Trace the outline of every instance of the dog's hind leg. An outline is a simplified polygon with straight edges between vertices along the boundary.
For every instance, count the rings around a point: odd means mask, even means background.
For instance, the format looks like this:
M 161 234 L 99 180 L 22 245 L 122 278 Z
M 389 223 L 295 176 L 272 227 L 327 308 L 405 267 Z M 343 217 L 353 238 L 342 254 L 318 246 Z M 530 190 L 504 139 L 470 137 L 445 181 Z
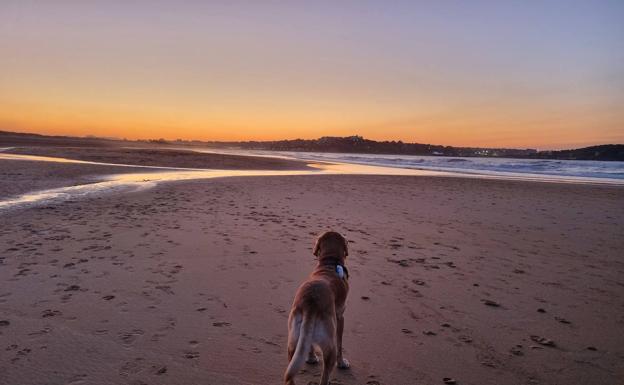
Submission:
M 323 350 L 323 370 L 319 385 L 329 385 L 329 378 L 331 373 L 333 369 L 336 364 L 337 357 L 337 353 L 335 347 L 332 343 L 331 346 L 325 346 Z
M 336 364 L 337 360 L 336 333 L 336 328 L 335 317 L 332 317 L 323 322 L 317 323 L 317 327 L 315 330 L 315 338 L 323 356 L 323 371 L 319 385 L 329 385 L 329 378 Z
M 288 341 L 287 345 L 288 359 L 288 363 L 292 360 L 298 341 L 300 337 L 302 318 L 301 314 L 292 314 L 289 316 Z
M 289 324 L 290 328 L 288 346 L 289 364 L 284 375 L 284 383 L 287 385 L 295 385 L 294 377 L 303 365 L 309 349 L 313 341 L 314 321 L 309 314 L 304 314 L 302 315 L 296 315 L 290 320 Z M 301 322 L 297 322 L 300 318 Z

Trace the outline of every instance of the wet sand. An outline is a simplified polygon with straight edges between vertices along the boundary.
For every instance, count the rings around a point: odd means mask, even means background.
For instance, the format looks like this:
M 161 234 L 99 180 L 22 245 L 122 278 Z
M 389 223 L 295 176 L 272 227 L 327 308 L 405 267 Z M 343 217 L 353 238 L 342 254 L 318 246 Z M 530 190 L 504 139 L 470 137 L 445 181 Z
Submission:
M 0 156 L 4 154 L 31 155 L 94 162 L 110 163 L 106 165 L 45 161 L 33 161 L 0 159 L 0 199 L 13 198 L 25 193 L 70 186 L 82 185 L 101 181 L 104 176 L 115 174 L 158 172 L 160 170 L 142 167 L 123 167 L 113 165 L 118 164 L 154 167 L 177 167 L 184 168 L 236 170 L 312 170 L 303 162 L 279 159 L 217 154 L 161 149 L 148 149 L 134 150 L 111 147 L 106 148 L 84 147 L 66 147 L 50 146 L 48 147 L 17 147 L 0 152 Z
M 295 289 L 313 267 L 312 244 L 316 234 L 330 228 L 340 231 L 350 240 L 351 291 L 347 306 L 344 344 L 353 369 L 333 374 L 334 384 L 443 384 L 443 377 L 454 378 L 458 384 L 615 384 L 624 376 L 624 279 L 624 236 L 624 189 L 615 187 L 436 177 L 322 175 L 316 176 L 250 177 L 164 183 L 146 191 L 86 199 L 0 213 L 0 384 L 279 384 L 286 362 L 286 317 Z M 299 384 L 318 381 L 320 368 L 309 365 L 298 378 Z
M 118 174 L 135 172 L 146 172 L 144 168 L 125 167 L 49 162 L 38 162 L 18 160 L 10 160 L 0 159 L 0 200 L 14 197 L 30 192 L 92 183 L 97 181 L 103 176 L 109 174 Z
M 33 146 L 29 147 L 14 147 L 3 152 L 11 154 L 30 155 L 66 158 L 85 161 L 105 163 L 126 164 L 145 166 L 192 168 L 267 170 L 299 170 L 308 169 L 305 162 L 273 158 L 244 156 L 197 152 L 189 150 L 154 148 L 89 147 L 88 147 Z

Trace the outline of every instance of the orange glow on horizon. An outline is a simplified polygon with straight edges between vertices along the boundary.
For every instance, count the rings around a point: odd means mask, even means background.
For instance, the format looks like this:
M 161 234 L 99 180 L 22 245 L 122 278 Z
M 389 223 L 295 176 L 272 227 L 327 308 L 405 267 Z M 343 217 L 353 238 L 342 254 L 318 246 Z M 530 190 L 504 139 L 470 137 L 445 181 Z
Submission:
M 73 108 L 69 106 L 28 103 L 23 104 L 0 100 L 0 130 L 54 135 L 110 137 L 129 140 L 144 139 L 231 141 L 301 139 L 314 139 L 324 136 L 342 136 L 359 135 L 372 140 L 399 140 L 411 142 L 472 147 L 495 147 L 552 149 L 578 147 L 597 144 L 624 142 L 616 116 L 599 123 L 607 135 L 599 139 L 586 127 L 597 124 L 587 115 L 561 118 L 556 111 L 539 118 L 531 114 L 510 116 L 507 110 L 498 114 L 484 110 L 485 116 L 474 110 L 455 110 L 456 117 L 450 113 L 425 114 L 407 119 L 398 119 L 383 121 L 370 109 L 353 111 L 349 114 L 327 113 L 318 117 L 314 111 L 290 109 L 289 113 L 273 113 L 266 111 L 255 110 L 244 112 L 228 111 L 224 108 L 220 115 L 206 116 L 198 111 L 150 108 L 133 110 L 129 108 L 90 106 Z

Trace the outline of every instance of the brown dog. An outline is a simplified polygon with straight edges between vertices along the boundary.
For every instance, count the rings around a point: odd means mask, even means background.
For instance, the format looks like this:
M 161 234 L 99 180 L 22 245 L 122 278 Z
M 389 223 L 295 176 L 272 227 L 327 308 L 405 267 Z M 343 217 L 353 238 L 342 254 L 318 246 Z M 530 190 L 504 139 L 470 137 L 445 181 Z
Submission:
M 342 337 L 344 325 L 344 320 L 343 316 L 348 289 L 348 272 L 344 264 L 348 251 L 347 240 L 337 232 L 330 231 L 323 234 L 319 237 L 314 248 L 314 255 L 318 257 L 318 264 L 307 280 L 300 286 L 295 296 L 288 322 L 288 354 L 289 364 L 284 375 L 284 382 L 288 385 L 295 385 L 294 376 L 298 373 L 307 357 L 307 362 L 312 364 L 319 362 L 314 350 L 318 351 L 322 354 L 323 362 L 323 372 L 319 385 L 327 385 L 329 381 L 329 376 L 335 364 L 344 369 L 349 367 L 348 361 L 342 357 Z

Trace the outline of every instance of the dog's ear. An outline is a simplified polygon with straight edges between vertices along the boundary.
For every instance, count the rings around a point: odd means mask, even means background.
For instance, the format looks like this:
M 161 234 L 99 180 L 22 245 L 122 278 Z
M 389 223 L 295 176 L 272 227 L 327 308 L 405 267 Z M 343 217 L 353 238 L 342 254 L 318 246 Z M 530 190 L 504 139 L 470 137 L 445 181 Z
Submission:
M 343 235 L 344 249 L 345 255 L 344 255 L 345 257 L 349 255 L 348 246 L 348 241 Z
M 320 236 L 316 239 L 315 244 L 313 250 L 313 254 L 317 257 L 319 256 L 320 248 L 320 244 L 321 236 Z

